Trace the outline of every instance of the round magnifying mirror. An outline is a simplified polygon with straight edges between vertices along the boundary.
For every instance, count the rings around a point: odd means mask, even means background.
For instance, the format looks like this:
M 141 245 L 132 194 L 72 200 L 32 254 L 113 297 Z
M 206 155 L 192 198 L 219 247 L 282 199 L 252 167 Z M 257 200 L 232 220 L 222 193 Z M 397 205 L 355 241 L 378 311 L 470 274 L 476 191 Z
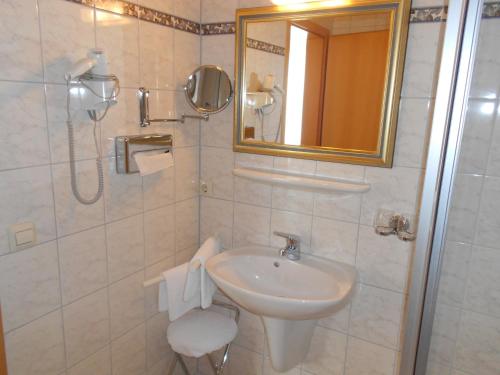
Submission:
M 230 79 L 226 72 L 217 66 L 211 65 L 203 65 L 196 69 L 188 78 L 185 88 L 185 92 L 188 103 L 198 112 L 207 114 L 219 112 L 228 106 L 233 96 L 233 91 Z

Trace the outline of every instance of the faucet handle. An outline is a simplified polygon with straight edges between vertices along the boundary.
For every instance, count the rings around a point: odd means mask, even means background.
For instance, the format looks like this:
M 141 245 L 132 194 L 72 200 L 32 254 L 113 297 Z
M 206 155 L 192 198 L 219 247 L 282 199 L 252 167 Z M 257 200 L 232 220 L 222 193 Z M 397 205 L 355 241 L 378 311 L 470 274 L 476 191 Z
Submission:
M 277 236 L 285 238 L 287 241 L 287 246 L 297 247 L 296 246 L 300 243 L 300 237 L 296 235 L 288 233 L 278 231 L 274 231 L 273 234 Z

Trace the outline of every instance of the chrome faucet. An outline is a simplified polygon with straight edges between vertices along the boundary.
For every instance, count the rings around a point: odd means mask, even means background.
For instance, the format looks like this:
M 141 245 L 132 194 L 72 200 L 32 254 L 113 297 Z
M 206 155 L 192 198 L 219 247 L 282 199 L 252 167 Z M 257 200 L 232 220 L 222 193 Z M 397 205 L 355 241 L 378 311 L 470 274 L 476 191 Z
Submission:
M 275 235 L 282 237 L 286 239 L 286 246 L 280 250 L 280 255 L 286 257 L 291 260 L 296 261 L 300 259 L 300 237 L 292 234 L 275 231 L 274 234 Z

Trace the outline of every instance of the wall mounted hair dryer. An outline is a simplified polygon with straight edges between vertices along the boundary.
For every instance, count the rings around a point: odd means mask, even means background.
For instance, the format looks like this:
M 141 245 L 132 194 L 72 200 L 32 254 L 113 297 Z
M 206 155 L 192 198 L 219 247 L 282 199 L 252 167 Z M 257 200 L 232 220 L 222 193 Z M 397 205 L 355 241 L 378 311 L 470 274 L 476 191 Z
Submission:
M 67 83 L 67 99 L 66 104 L 71 180 L 71 186 L 75 197 L 81 204 L 92 204 L 98 201 L 102 195 L 104 187 L 102 161 L 99 143 L 97 133 L 97 123 L 105 117 L 109 108 L 117 102 L 116 98 L 119 92 L 119 79 L 114 75 L 107 74 L 107 61 L 103 50 L 99 49 L 91 49 L 86 57 L 76 62 L 64 76 Z M 84 198 L 80 193 L 77 185 L 75 159 L 75 145 L 74 132 L 71 111 L 73 103 L 73 107 L 87 112 L 94 125 L 93 133 L 96 150 L 96 165 L 98 177 L 98 186 L 97 191 L 92 198 Z

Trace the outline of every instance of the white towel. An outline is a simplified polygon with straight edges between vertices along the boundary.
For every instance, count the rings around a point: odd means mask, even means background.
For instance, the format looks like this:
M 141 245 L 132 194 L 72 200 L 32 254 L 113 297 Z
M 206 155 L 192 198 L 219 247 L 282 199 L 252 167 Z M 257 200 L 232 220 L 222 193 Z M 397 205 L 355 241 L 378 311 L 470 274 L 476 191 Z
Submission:
M 220 240 L 214 237 L 209 237 L 203 244 L 194 256 L 190 262 L 189 270 L 187 274 L 184 292 L 184 301 L 188 301 L 196 296 L 201 295 L 201 307 L 204 309 L 208 308 L 212 303 L 212 299 L 217 289 L 217 287 L 211 279 L 205 268 L 206 261 L 211 257 L 219 253 L 222 247 Z
M 171 152 L 165 153 L 166 152 L 152 154 L 148 152 L 143 152 L 134 154 L 134 159 L 137 164 L 139 171 L 141 176 L 152 174 L 168 168 L 172 167 L 174 163 Z
M 159 286 L 159 311 L 168 311 L 170 321 L 174 321 L 192 309 L 200 306 L 200 295 L 194 295 L 190 298 L 184 301 L 183 294 L 186 277 L 188 271 L 189 263 L 185 263 L 181 265 L 164 272 L 162 275 L 163 279 Z

